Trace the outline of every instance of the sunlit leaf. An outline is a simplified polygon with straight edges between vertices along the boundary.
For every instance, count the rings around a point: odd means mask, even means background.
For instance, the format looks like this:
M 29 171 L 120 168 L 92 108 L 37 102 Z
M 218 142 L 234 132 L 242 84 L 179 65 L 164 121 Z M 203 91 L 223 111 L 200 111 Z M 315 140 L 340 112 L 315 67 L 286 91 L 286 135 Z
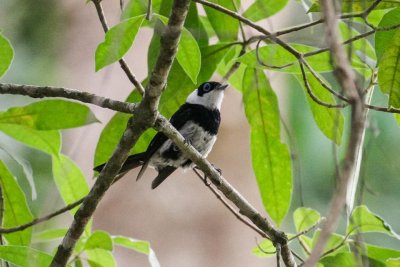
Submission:
M 37 267 L 50 266 L 51 261 L 52 263 L 53 256 L 46 253 L 29 247 L 23 246 L 8 246 L 2 245 L 0 248 L 0 258 L 4 260 L 17 266 L 26 267 Z
M 297 78 L 299 82 L 304 89 L 306 97 L 310 106 L 314 120 L 321 131 L 325 136 L 333 141 L 339 145 L 341 142 L 343 132 L 344 124 L 344 117 L 342 111 L 337 109 L 328 108 L 319 104 L 312 98 L 308 92 L 303 79 L 302 75 L 298 75 Z M 325 103 L 332 104 L 336 104 L 333 95 L 325 88 L 321 84 L 311 73 L 306 73 L 306 78 L 313 95 L 319 100 Z M 322 80 L 329 86 L 331 85 L 321 77 Z
M 376 57 L 374 49 L 370 42 L 365 38 L 361 38 L 351 43 L 352 45 L 352 49 L 356 51 L 359 51 L 366 55 L 371 59 L 376 60 Z M 347 40 L 360 34 L 358 31 L 353 28 L 352 28 L 347 24 L 343 22 L 339 22 L 339 28 L 343 41 Z M 356 57 L 357 57 L 357 53 L 352 53 L 352 57 Z M 353 59 L 356 60 L 355 58 Z
M 251 6 L 243 13 L 243 16 L 253 21 L 257 21 L 268 18 L 269 17 L 275 14 L 286 6 L 288 2 L 288 0 L 255 0 Z
M 205 28 L 199 16 L 197 6 L 195 2 L 191 2 L 190 5 L 187 17 L 186 18 L 184 26 L 187 30 L 189 30 L 200 47 L 209 45 L 208 44 L 208 36 Z
M 324 264 L 322 265 L 325 267 L 339 267 L 337 266 L 344 267 L 352 267 L 356 266 L 356 263 L 353 254 L 349 252 L 341 252 L 343 253 L 339 253 L 333 256 L 324 257 L 320 262 Z
M 320 219 L 320 214 L 316 210 L 309 208 L 304 207 L 300 207 L 294 211 L 293 216 L 295 227 L 297 232 L 300 232 L 305 230 L 312 226 L 314 226 Z
M 400 258 L 393 258 L 389 259 L 386 261 L 387 267 L 400 267 Z
M 148 255 L 149 262 L 151 266 L 152 267 L 160 267 L 160 264 L 157 258 L 155 253 L 150 247 L 150 246 L 149 242 L 135 239 L 123 236 L 115 236 L 113 237 L 112 237 L 114 244 L 130 249 L 134 250 L 141 253 Z
M 13 176 L 9 171 L 4 163 L 0 160 L 0 177 L 1 189 L 4 201 L 4 209 L 3 222 L 2 227 L 8 228 L 18 226 L 30 222 L 33 218 L 24 194 L 22 190 Z M 22 246 L 31 244 L 30 243 L 32 232 L 32 228 L 27 228 L 27 229 L 8 234 L 4 234 L 4 236 L 10 245 L 20 245 Z
M 13 57 L 13 53 L 14 55 L 13 49 L 9 41 L 0 33 L 0 77 L 2 77 L 9 68 L 11 64 Z
M 85 245 L 85 249 L 93 249 L 98 248 L 106 250 L 112 251 L 113 247 L 113 242 L 109 234 L 110 233 L 108 233 L 104 231 L 95 231 L 88 239 Z
M 61 100 L 44 100 L 20 107 L 12 107 L 6 111 L 0 112 L 0 124 L 6 123 L 20 125 L 40 130 L 53 130 L 64 129 L 82 126 L 91 123 L 98 122 L 95 116 L 87 106 L 76 102 Z
M 324 253 L 329 252 L 329 256 L 332 256 L 338 254 L 338 253 L 347 252 L 349 251 L 349 246 L 345 239 L 345 236 L 344 236 L 337 234 L 332 234 L 329 238 L 326 244 L 324 249 Z M 312 248 L 314 248 L 318 241 L 321 231 L 318 229 L 319 230 L 315 231 L 313 236 L 312 243 Z
M 368 244 L 367 243 L 365 247 L 366 249 L 366 253 L 369 258 L 374 258 L 372 259 L 379 260 L 384 262 L 387 260 L 391 258 L 399 258 L 400 256 L 400 250 L 396 250 L 394 249 L 376 246 Z
M 64 237 L 68 230 L 67 228 L 51 228 L 53 229 L 48 229 L 38 232 L 34 233 L 33 238 L 34 242 L 45 242 L 56 239 L 59 239 Z
M 211 8 L 206 6 L 204 6 L 205 11 L 207 15 L 209 21 L 221 42 L 228 41 L 232 41 L 237 39 L 239 27 L 239 21 L 229 16 Z M 215 3 L 233 11 L 235 11 L 235 6 L 233 0 L 213 0 L 209 2 Z
M 243 97 L 246 115 L 251 127 L 251 146 L 253 167 L 264 206 L 272 219 L 278 224 L 283 220 L 288 210 L 291 198 L 292 188 L 291 163 L 289 152 L 287 146 L 280 141 L 280 118 L 278 104 L 276 96 L 269 84 L 263 72 L 256 69 L 248 68 L 244 74 L 243 85 Z
M 276 251 L 275 247 L 271 241 L 267 239 L 265 239 L 252 249 L 252 254 L 258 257 L 263 258 L 275 257 L 276 255 Z
M 360 12 L 364 11 L 370 7 L 377 0 L 342 0 L 341 2 L 342 4 L 340 10 L 345 13 L 356 12 Z M 400 6 L 400 1 L 398 0 L 382 0 L 375 9 L 388 9 Z M 308 11 L 309 12 L 320 12 L 320 7 L 319 2 L 315 2 Z
M 380 60 L 383 54 L 384 54 L 388 47 L 390 47 L 393 39 L 397 31 L 399 31 L 399 28 L 388 31 L 377 31 L 375 34 L 375 48 L 378 60 L 379 58 Z M 400 7 L 392 10 L 385 14 L 379 24 L 380 29 L 381 28 L 388 27 L 399 24 L 400 11 Z
M 113 27 L 106 33 L 105 40 L 99 44 L 96 50 L 95 60 L 96 62 L 96 71 L 97 71 L 104 67 L 117 61 L 123 57 L 132 45 L 142 23 L 144 19 L 145 15 L 138 15 L 140 16 L 133 17 L 123 21 Z
M 80 168 L 71 159 L 64 155 L 60 154 L 59 156 L 52 156 L 52 164 L 53 176 L 58 189 L 62 198 L 66 204 L 72 203 L 86 196 L 89 192 L 89 188 L 85 178 Z M 77 206 L 76 208 L 75 208 L 70 211 L 74 214 L 78 208 Z
M 33 129 L 32 128 L 14 124 L 4 124 L 0 123 L 0 131 L 6 134 L 20 142 L 24 143 L 26 145 L 44 152 L 53 155 L 58 155 L 60 151 L 61 143 L 61 137 L 59 131 L 54 130 L 52 131 L 41 131 Z
M 115 267 L 116 263 L 113 254 L 108 250 L 97 248 L 94 249 L 86 250 L 86 253 L 88 258 L 88 262 L 91 267 Z
M 201 53 L 198 45 L 196 41 L 192 35 L 187 29 L 183 28 L 181 34 L 180 43 L 179 41 L 178 50 L 176 56 L 177 59 L 182 68 L 189 77 L 195 84 L 197 81 L 197 77 L 199 73 L 201 66 Z M 165 16 L 157 15 L 160 20 L 165 24 L 167 24 L 168 20 Z
M 383 233 L 394 237 L 400 240 L 400 236 L 396 233 L 394 231 L 391 226 L 384 221 L 379 215 L 373 213 L 365 206 L 359 206 L 354 209 L 351 215 L 349 224 L 347 228 L 347 233 L 356 234 L 359 232 L 364 233 L 370 232 L 374 232 Z

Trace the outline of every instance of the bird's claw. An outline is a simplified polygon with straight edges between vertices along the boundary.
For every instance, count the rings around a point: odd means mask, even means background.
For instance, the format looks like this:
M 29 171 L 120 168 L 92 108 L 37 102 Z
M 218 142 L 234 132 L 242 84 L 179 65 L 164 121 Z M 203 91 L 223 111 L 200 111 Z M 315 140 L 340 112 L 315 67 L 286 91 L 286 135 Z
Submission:
M 213 163 L 212 165 L 217 172 L 218 172 L 221 177 L 222 174 L 222 169 L 221 169 L 215 165 Z
M 185 137 L 184 143 L 187 147 L 188 146 L 192 145 L 192 143 L 190 139 L 186 139 Z

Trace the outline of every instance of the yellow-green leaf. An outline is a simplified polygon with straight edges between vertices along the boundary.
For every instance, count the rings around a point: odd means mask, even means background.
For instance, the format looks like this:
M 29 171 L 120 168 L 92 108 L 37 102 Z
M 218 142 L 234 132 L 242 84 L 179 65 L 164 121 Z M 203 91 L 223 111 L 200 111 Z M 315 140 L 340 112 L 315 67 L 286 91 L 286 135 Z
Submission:
M 13 57 L 13 49 L 9 41 L 0 33 L 0 77 L 2 77 L 8 69 L 11 64 Z

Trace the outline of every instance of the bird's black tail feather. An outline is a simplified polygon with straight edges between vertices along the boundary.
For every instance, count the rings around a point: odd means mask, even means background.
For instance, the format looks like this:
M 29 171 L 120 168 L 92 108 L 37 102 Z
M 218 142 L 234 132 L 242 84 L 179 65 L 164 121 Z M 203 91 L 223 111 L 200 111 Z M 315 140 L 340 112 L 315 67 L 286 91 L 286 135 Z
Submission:
M 160 185 L 166 178 L 176 170 L 176 167 L 171 166 L 167 166 L 160 170 L 159 171 L 158 176 L 153 180 L 152 185 L 152 189 L 154 189 Z
M 120 171 L 119 174 L 123 174 L 127 172 L 132 169 L 136 168 L 140 166 L 144 163 L 145 153 L 144 151 L 143 153 L 139 153 L 134 155 L 129 156 L 125 162 L 122 166 Z M 96 168 L 92 169 L 98 172 L 101 172 L 104 167 L 106 163 L 105 163 L 94 167 Z

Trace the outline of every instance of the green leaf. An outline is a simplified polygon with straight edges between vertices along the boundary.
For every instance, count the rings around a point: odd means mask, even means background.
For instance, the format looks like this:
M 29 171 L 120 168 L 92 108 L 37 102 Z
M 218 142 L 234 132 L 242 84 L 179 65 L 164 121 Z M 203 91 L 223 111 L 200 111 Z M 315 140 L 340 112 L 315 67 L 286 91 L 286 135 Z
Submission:
M 13 53 L 14 55 L 13 49 L 9 41 L 0 33 L 0 77 L 2 77 L 9 68 L 11 64 L 13 57 Z
M 373 213 L 365 206 L 359 206 L 354 209 L 351 215 L 347 229 L 347 233 L 356 234 L 359 232 L 362 233 L 374 232 L 388 234 L 386 235 L 392 236 L 400 240 L 400 236 L 396 233 L 394 231 L 389 224 L 388 224 L 378 215 Z
M 276 255 L 276 251 L 275 247 L 271 241 L 267 239 L 266 239 L 261 242 L 257 246 L 252 249 L 252 254 L 258 257 L 262 258 L 266 258 L 275 257 Z
M 295 227 L 297 232 L 301 232 L 316 224 L 320 219 L 320 215 L 316 210 L 309 208 L 304 207 L 300 207 L 294 211 L 293 216 Z
M 341 1 L 342 5 L 340 10 L 344 13 L 362 12 L 369 8 L 375 1 L 376 0 L 343 0 Z M 377 7 L 374 8 L 374 10 L 383 9 L 388 9 L 400 6 L 400 1 L 398 0 L 384 0 L 379 3 Z M 315 2 L 308 11 L 309 12 L 320 12 L 320 7 L 319 2 Z
M 123 10 L 122 17 L 121 15 L 122 20 L 126 20 L 127 19 L 145 14 L 147 14 L 147 8 L 149 1 L 147 0 L 132 0 L 127 3 L 127 4 Z M 160 0 L 152 0 L 152 12 L 155 13 L 159 13 L 162 1 Z
M 378 60 L 380 60 L 385 52 L 391 45 L 394 40 L 392 39 L 396 36 L 395 35 L 399 30 L 398 28 L 390 31 L 377 31 L 375 34 L 375 49 Z M 397 9 L 392 10 L 385 14 L 379 24 L 379 28 L 387 27 L 399 24 L 400 10 L 400 8 L 395 8 Z
M 117 61 L 123 57 L 132 45 L 142 23 L 145 15 L 140 15 L 123 21 L 113 27 L 106 33 L 104 41 L 98 45 L 95 56 L 96 68 L 96 72 L 104 67 Z
M 335 249 L 328 256 L 332 256 L 342 252 L 347 252 L 349 251 L 349 247 L 348 242 L 344 241 L 345 237 L 341 235 L 337 234 L 332 234 L 329 238 L 326 244 L 324 249 L 324 253 L 330 250 Z M 312 248 L 314 248 L 317 243 L 318 240 L 321 232 L 322 231 L 318 230 L 314 232 L 314 233 L 312 241 Z M 340 245 L 344 242 L 345 242 L 341 247 Z
M 150 245 L 148 241 L 137 240 L 135 239 L 123 236 L 113 236 L 112 238 L 113 242 L 117 245 L 122 246 L 126 248 L 131 249 L 144 254 L 149 255 L 150 251 Z
M 149 262 L 152 267 L 160 267 L 160 264 L 154 252 L 150 247 L 150 245 L 148 241 L 143 241 L 123 236 L 115 236 L 113 237 L 112 237 L 114 244 L 130 249 L 134 250 L 141 253 L 148 255 Z
M 218 37 L 221 42 L 228 41 L 236 41 L 238 36 L 239 24 L 238 20 L 235 19 L 228 15 L 221 13 L 221 12 L 206 6 L 203 7 L 211 24 Z M 236 11 L 234 3 L 235 0 L 213 0 L 209 1 L 222 6 L 233 11 Z
M 376 55 L 373 47 L 369 41 L 365 38 L 362 38 L 353 42 L 352 43 L 352 49 L 356 51 L 359 51 L 366 55 L 370 58 L 374 60 L 376 60 Z M 339 27 L 341 34 L 342 38 L 344 41 L 349 39 L 360 34 L 358 31 L 353 28 L 350 28 L 349 25 L 343 22 L 339 22 Z M 356 53 L 352 53 L 353 61 L 357 61 L 357 55 Z
M 196 41 L 192 35 L 187 29 L 183 28 L 181 35 L 180 41 L 178 46 L 178 50 L 176 56 L 177 59 L 182 68 L 194 83 L 197 83 L 197 77 L 199 73 L 201 66 L 201 53 L 198 45 Z M 155 14 L 164 24 L 168 24 L 168 18 L 157 14 Z
M 251 128 L 251 146 L 253 167 L 264 206 L 272 219 L 279 225 L 285 216 L 288 210 L 291 198 L 292 189 L 291 162 L 288 147 L 280 142 L 280 118 L 277 98 L 263 72 L 256 69 L 247 68 L 244 75 L 243 84 L 243 97 L 245 108 L 245 112 Z
M 60 151 L 61 145 L 61 137 L 59 131 L 54 130 L 52 131 L 41 131 L 33 129 L 32 128 L 14 124 L 4 124 L 0 123 L 0 130 L 11 137 L 29 146 L 49 154 L 54 155 L 58 155 Z
M 378 80 L 381 91 L 389 95 L 389 105 L 398 108 L 400 107 L 400 29 L 398 29 L 393 37 L 391 42 L 382 56 L 380 62 L 378 66 Z
M 4 209 L 3 222 L 2 227 L 8 228 L 18 226 L 32 221 L 33 217 L 30 210 L 28 205 L 24 194 L 22 190 L 13 176 L 9 171 L 4 163 L 0 160 L 0 178 L 1 188 L 3 196 L 4 202 Z M 8 234 L 4 234 L 4 236 L 7 240 L 9 244 L 16 245 L 29 245 L 31 238 L 33 229 L 29 228 L 24 230 Z
M 199 16 L 197 6 L 195 2 L 191 2 L 190 5 L 187 17 L 186 18 L 184 26 L 187 30 L 189 30 L 200 47 L 209 45 L 208 44 L 208 36 L 205 28 Z
M 6 246 L 2 245 L 0 248 L 0 258 L 10 263 L 23 267 L 37 267 L 50 266 L 51 261 L 52 263 L 53 256 L 46 253 L 29 247 L 23 246 Z
M 113 255 L 109 250 L 99 249 L 101 248 L 96 248 L 94 249 L 86 250 L 86 253 L 88 257 L 88 261 L 90 266 L 93 267 L 115 267 L 116 263 Z
M 341 252 L 343 253 L 339 253 L 333 256 L 324 257 L 320 262 L 325 266 L 323 267 L 339 267 L 337 266 L 344 267 L 352 267 L 356 266 L 356 264 L 353 253 L 347 252 Z
M 306 87 L 304 83 L 302 75 L 297 75 L 297 78 L 300 84 L 304 88 L 305 94 L 307 99 L 315 121 L 317 125 L 323 134 L 337 144 L 340 145 L 342 138 L 343 131 L 344 125 L 344 117 L 342 111 L 337 109 L 328 108 L 319 104 L 313 100 L 308 92 Z M 306 77 L 310 88 L 314 96 L 315 96 L 320 100 L 326 103 L 332 104 L 336 104 L 333 95 L 325 88 L 321 84 L 311 73 L 306 73 Z M 329 86 L 331 85 L 321 77 L 322 80 Z
M 64 155 L 60 154 L 59 156 L 52 156 L 52 164 L 53 176 L 56 184 L 61 196 L 66 204 L 72 203 L 86 196 L 89 192 L 89 188 L 85 178 L 82 172 L 78 166 L 71 159 Z M 79 207 L 75 207 L 75 208 L 70 211 L 73 215 Z
M 45 242 L 50 241 L 55 239 L 59 239 L 64 237 L 68 230 L 67 228 L 57 228 L 53 229 L 47 229 L 40 232 L 38 232 L 34 233 L 33 238 L 34 242 Z
M 243 16 L 255 22 L 260 20 L 265 19 L 275 14 L 286 6 L 288 2 L 288 0 L 255 0 L 251 6 L 243 13 Z
M 0 113 L 0 124 L 6 123 L 11 124 L 21 125 L 39 130 L 53 130 L 64 129 L 82 126 L 91 123 L 98 122 L 95 116 L 88 107 L 76 102 L 61 100 L 44 100 L 20 107 L 14 107 Z
M 377 260 L 384 261 L 385 261 L 391 258 L 399 258 L 400 256 L 400 250 L 396 250 L 388 248 L 380 247 L 368 244 L 364 247 L 366 247 L 367 256 L 370 258 Z
M 255 49 L 249 52 L 248 52 L 237 60 L 250 67 L 265 69 L 270 69 L 274 71 L 293 73 L 301 73 L 301 71 L 297 58 L 292 54 L 279 45 L 273 44 L 268 45 L 259 48 L 259 57 L 263 63 L 269 66 L 281 67 L 290 64 L 292 64 L 284 68 L 279 68 L 279 69 L 262 66 L 257 60 Z M 329 72 L 333 70 L 332 64 L 330 62 L 330 57 L 329 52 L 324 52 L 306 58 L 307 61 L 316 72 Z M 302 53 L 311 52 L 319 49 L 317 48 L 300 44 L 290 44 L 291 47 Z M 367 67 L 358 58 L 354 57 L 352 61 L 352 66 L 356 69 L 364 69 Z
M 85 249 L 93 249 L 98 248 L 110 251 L 112 251 L 113 247 L 113 242 L 108 232 L 102 231 L 95 231 L 88 239 L 85 245 Z
M 400 258 L 391 258 L 393 259 L 389 259 L 386 261 L 387 267 L 400 267 Z

